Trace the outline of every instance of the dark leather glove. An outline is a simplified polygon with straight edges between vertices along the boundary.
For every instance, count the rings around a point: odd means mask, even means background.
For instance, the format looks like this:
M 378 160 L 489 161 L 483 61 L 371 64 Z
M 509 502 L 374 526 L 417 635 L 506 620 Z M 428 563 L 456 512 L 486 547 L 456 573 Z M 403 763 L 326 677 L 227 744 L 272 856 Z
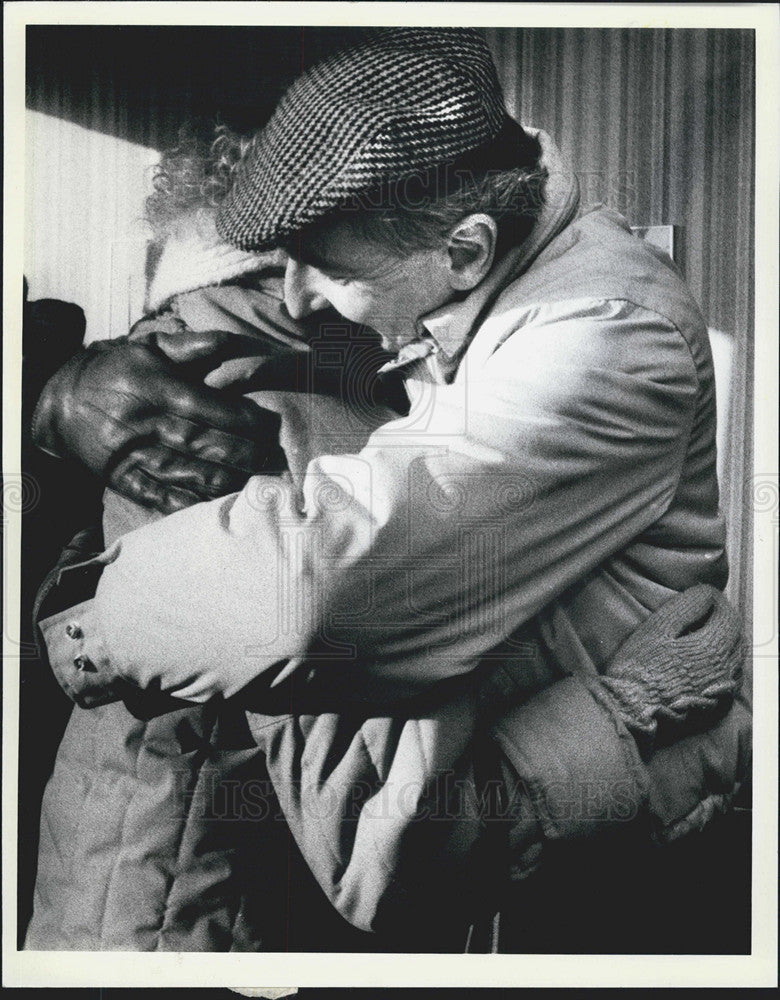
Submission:
M 659 726 L 674 726 L 709 719 L 730 705 L 740 686 L 746 651 L 742 624 L 738 615 L 721 593 L 708 585 L 700 584 L 676 595 L 645 621 L 625 642 L 611 662 L 602 678 L 603 685 L 610 693 L 621 717 L 644 751 L 649 751 Z
M 117 492 L 142 505 L 165 513 L 241 489 L 252 474 L 280 472 L 287 464 L 278 443 L 279 415 L 263 410 L 250 401 L 203 385 L 203 375 L 231 356 L 252 350 L 251 339 L 220 332 L 200 334 L 145 330 L 138 340 L 123 339 L 95 342 L 74 357 L 49 380 L 42 393 L 33 418 L 33 438 L 38 447 L 55 456 L 76 458 Z
M 401 375 L 395 372 L 379 375 L 379 368 L 389 359 L 374 338 L 352 338 L 331 345 L 319 344 L 311 351 L 287 351 L 264 357 L 238 356 L 238 344 L 234 349 L 234 356 L 214 367 L 205 378 L 207 385 L 243 393 L 271 390 L 328 395 L 342 399 L 345 404 L 358 410 L 379 406 L 389 408 L 400 414 L 408 414 L 409 402 Z

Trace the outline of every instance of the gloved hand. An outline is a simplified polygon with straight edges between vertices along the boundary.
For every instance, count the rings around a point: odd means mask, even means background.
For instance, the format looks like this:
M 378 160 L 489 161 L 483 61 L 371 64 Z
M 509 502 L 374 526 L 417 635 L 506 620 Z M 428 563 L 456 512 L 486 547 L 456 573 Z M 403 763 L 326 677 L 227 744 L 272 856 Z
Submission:
M 504 682 L 486 692 L 500 710 L 490 730 L 503 755 L 500 764 L 507 804 L 499 814 L 508 820 L 511 863 L 522 878 L 541 863 L 547 842 L 576 842 L 619 828 L 631 831 L 634 818 L 651 816 L 654 834 L 671 840 L 684 828 L 707 821 L 699 807 L 708 797 L 728 795 L 743 779 L 749 763 L 750 731 L 745 705 L 729 707 L 739 688 L 746 651 L 740 618 L 722 594 L 705 584 L 673 596 L 630 635 L 601 675 L 582 673 L 551 680 L 529 697 L 502 702 Z
M 205 383 L 213 387 L 244 393 L 267 390 L 322 394 L 340 398 L 349 406 L 357 408 L 387 407 L 404 416 L 409 411 L 409 400 L 400 374 L 394 371 L 379 376 L 379 369 L 389 357 L 372 338 L 354 339 L 333 343 L 330 355 L 339 357 L 339 363 L 323 363 L 320 359 L 321 352 L 327 360 L 328 352 L 319 350 L 308 352 L 286 351 L 265 357 L 238 356 L 237 344 L 234 356 L 214 367 L 205 377 Z
M 241 489 L 252 474 L 281 472 L 287 464 L 278 442 L 280 417 L 236 395 L 230 395 L 203 384 L 203 375 L 231 356 L 258 351 L 250 338 L 220 332 L 182 333 L 145 329 L 137 337 L 95 342 L 72 358 L 45 386 L 33 417 L 33 439 L 39 448 L 58 457 L 73 456 L 119 493 L 144 506 L 165 513 Z
M 177 364 L 186 364 L 190 372 L 200 371 L 205 385 L 237 395 L 266 390 L 322 394 L 340 398 L 348 405 L 359 409 L 380 406 L 388 407 L 401 415 L 409 411 L 409 402 L 400 373 L 392 371 L 379 375 L 379 368 L 391 357 L 380 346 L 376 336 L 351 326 L 343 336 L 327 342 L 318 340 L 314 351 L 282 349 L 269 354 L 262 340 L 236 333 L 219 331 L 195 332 L 187 328 L 182 320 L 170 314 L 141 319 L 131 329 L 128 340 L 145 344 L 160 351 Z M 343 327 L 345 321 L 339 320 L 337 328 Z
M 619 714 L 642 748 L 647 750 L 655 737 L 659 723 L 677 725 L 700 716 L 707 717 L 728 706 L 739 689 L 746 652 L 740 619 L 725 597 L 712 587 L 702 584 L 689 589 L 670 599 L 629 637 L 612 660 L 601 680 L 616 704 Z

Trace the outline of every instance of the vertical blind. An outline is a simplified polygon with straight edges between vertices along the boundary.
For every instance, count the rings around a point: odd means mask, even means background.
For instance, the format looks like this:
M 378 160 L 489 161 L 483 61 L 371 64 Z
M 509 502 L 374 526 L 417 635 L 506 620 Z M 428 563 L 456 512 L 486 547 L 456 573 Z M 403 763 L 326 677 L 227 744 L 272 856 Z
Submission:
M 157 151 L 48 115 L 28 110 L 25 123 L 26 171 L 24 270 L 29 282 L 30 299 L 57 298 L 76 303 L 84 310 L 87 321 L 86 341 L 122 336 L 142 312 L 144 296 L 144 272 L 145 250 L 149 234 L 143 219 L 143 199 L 150 189 L 152 164 L 158 159 Z

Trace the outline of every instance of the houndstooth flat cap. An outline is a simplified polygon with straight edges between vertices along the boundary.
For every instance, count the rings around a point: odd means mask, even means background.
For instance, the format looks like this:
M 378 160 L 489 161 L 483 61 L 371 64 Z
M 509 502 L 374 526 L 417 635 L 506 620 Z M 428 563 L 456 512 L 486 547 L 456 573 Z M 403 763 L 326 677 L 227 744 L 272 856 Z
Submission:
M 476 30 L 454 28 L 367 28 L 362 39 L 313 67 L 289 88 L 266 127 L 256 135 L 217 217 L 217 230 L 224 239 L 244 250 L 266 250 L 363 193 L 453 161 L 497 138 L 507 121 L 502 92 L 486 42 Z

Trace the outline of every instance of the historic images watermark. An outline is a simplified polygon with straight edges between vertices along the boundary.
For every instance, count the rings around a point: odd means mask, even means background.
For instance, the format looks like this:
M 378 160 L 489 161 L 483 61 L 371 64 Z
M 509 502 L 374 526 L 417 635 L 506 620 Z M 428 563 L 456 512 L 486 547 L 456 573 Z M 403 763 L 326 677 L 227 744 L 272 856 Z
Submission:
M 434 782 L 408 781 L 399 784 L 363 779 L 340 783 L 332 778 L 321 783 L 298 778 L 280 784 L 263 777 L 235 777 L 215 771 L 201 775 L 196 783 L 188 770 L 175 771 L 168 819 L 190 816 L 204 822 L 284 822 L 291 813 L 301 813 L 322 822 L 345 824 L 357 822 L 365 812 L 376 822 L 404 816 L 409 822 L 454 823 L 476 820 L 485 824 L 529 822 L 528 806 L 522 808 L 521 799 L 533 805 L 554 823 L 625 823 L 639 817 L 641 796 L 631 778 L 554 781 L 532 793 L 520 776 L 513 782 L 492 778 L 479 784 L 450 768 L 438 773 Z

